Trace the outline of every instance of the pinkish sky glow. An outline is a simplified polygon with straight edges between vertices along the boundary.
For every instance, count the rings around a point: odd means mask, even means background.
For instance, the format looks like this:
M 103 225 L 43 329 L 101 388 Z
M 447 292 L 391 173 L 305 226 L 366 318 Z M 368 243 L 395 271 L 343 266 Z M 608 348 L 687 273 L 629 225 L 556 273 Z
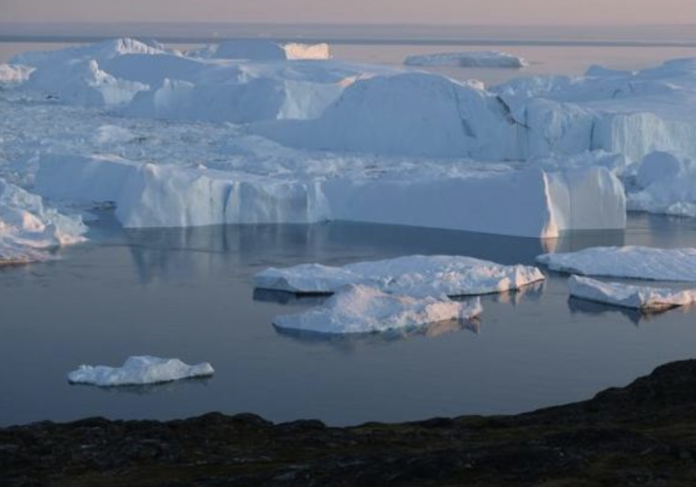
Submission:
M 625 25 L 696 24 L 696 0 L 346 0 L 342 1 L 322 0 L 0 0 L 0 22 L 28 21 L 117 22 L 143 21 L 148 22 L 253 22 L 284 23 L 378 23 L 522 25 Z

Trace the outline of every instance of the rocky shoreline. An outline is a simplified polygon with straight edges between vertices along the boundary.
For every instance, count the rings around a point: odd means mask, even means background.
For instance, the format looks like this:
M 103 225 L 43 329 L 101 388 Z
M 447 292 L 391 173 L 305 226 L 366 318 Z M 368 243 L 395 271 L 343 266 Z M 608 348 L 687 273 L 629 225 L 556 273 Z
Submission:
M 546 487 L 639 486 L 696 486 L 696 359 L 668 364 L 624 388 L 609 389 L 584 402 L 505 417 L 464 417 L 398 424 L 369 424 L 347 428 L 328 427 L 318 421 L 300 421 L 276 425 L 252 414 L 229 416 L 213 413 L 196 418 L 166 422 L 150 421 L 111 421 L 98 417 L 66 424 L 46 422 L 0 429 L 0 486 L 126 487 L 321 486 L 542 486 Z

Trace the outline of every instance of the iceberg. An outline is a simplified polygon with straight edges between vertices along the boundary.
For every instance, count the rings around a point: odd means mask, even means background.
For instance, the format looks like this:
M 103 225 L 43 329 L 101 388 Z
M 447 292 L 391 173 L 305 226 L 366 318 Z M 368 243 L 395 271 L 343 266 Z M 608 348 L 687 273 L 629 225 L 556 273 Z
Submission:
M 473 51 L 471 52 L 461 52 L 441 53 L 409 56 L 405 59 L 404 64 L 410 66 L 449 66 L 462 67 L 485 68 L 513 68 L 518 69 L 528 65 L 527 61 L 523 58 L 506 53 L 497 51 Z
M 127 359 L 122 367 L 97 366 L 83 365 L 67 375 L 68 381 L 72 384 L 93 385 L 103 387 L 144 385 L 170 382 L 185 379 L 211 377 L 214 373 L 214 368 L 208 363 L 202 363 L 194 366 L 188 365 L 178 359 L 167 359 L 150 356 L 135 356 Z
M 627 204 L 629 210 L 678 216 L 696 217 L 696 171 L 696 159 L 685 159 L 669 153 L 661 152 L 653 152 L 637 164 L 635 184 L 627 193 Z
M 415 168 L 411 165 L 398 166 L 385 161 L 379 172 L 365 172 L 362 167 L 340 166 L 332 169 L 327 162 L 313 174 L 304 160 L 297 166 L 286 166 L 272 174 L 252 172 L 248 170 L 217 170 L 199 166 L 161 165 L 135 162 L 113 156 L 71 156 L 49 155 L 40 159 L 34 190 L 46 197 L 84 203 L 111 202 L 116 204 L 116 215 L 125 227 L 172 227 L 209 225 L 231 223 L 310 223 L 326 221 L 349 221 L 439 228 L 539 238 L 554 238 L 568 231 L 590 229 L 624 229 L 626 223 L 625 198 L 622 186 L 616 177 L 604 168 L 596 168 L 549 172 L 534 168 L 520 171 L 467 168 L 464 164 L 425 165 Z M 510 194 L 517 194 L 516 205 L 507 204 Z
M 550 270 L 589 276 L 612 277 L 661 281 L 696 282 L 696 248 L 664 249 L 635 246 L 625 247 L 593 247 L 576 252 L 555 254 L 545 254 L 538 257 L 538 262 L 547 266 Z
M 267 122 L 250 127 L 250 132 L 269 138 L 289 147 L 322 150 L 419 156 L 462 157 L 496 161 L 516 159 L 513 146 L 514 122 L 509 118 L 505 108 L 496 97 L 474 85 L 462 83 L 437 75 L 415 72 L 370 77 L 359 79 L 346 88 L 338 98 L 316 119 Z
M 0 88 L 14 87 L 23 83 L 29 78 L 34 69 L 34 68 L 28 66 L 11 64 L 6 64 L 0 63 Z
M 329 45 L 325 43 L 313 44 L 289 43 L 279 43 L 271 40 L 255 39 L 233 39 L 195 51 L 188 53 L 193 57 L 241 60 L 266 61 L 293 60 L 325 60 L 331 57 Z
M 364 285 L 377 288 L 389 293 L 414 296 L 440 296 L 445 295 L 450 297 L 479 295 L 517 290 L 529 284 L 544 280 L 544 276 L 537 268 L 519 265 L 507 266 L 470 257 L 454 256 L 421 256 L 417 255 L 379 261 L 354 263 L 341 267 L 333 267 L 316 264 L 306 264 L 283 269 L 270 268 L 256 275 L 254 279 L 255 288 L 274 290 L 302 294 L 331 294 L 348 285 Z
M 45 250 L 66 245 L 80 243 L 86 240 L 84 236 L 87 230 L 80 217 L 63 215 L 54 209 L 46 207 L 41 197 L 35 194 L 30 193 L 0 178 L 0 265 L 20 264 L 49 259 L 49 255 Z
M 325 334 L 354 334 L 377 333 L 411 329 L 434 323 L 453 320 L 464 321 L 474 319 L 482 313 L 482 306 L 478 298 L 471 302 L 457 302 L 445 297 L 418 297 L 389 294 L 379 289 L 363 285 L 350 285 L 327 300 L 324 305 L 299 314 L 278 316 L 273 323 L 278 328 Z
M 660 311 L 696 303 L 696 290 L 678 290 L 667 288 L 660 288 L 645 286 L 639 286 L 620 283 L 608 283 L 584 277 L 572 276 L 569 280 L 569 290 L 572 297 L 628 308 L 650 311 Z

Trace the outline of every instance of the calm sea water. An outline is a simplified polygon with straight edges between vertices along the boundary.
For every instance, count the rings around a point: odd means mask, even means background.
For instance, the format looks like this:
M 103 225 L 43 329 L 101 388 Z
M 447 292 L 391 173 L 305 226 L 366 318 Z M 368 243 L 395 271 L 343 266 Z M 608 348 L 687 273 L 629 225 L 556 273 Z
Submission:
M 594 245 L 638 244 L 671 247 L 696 246 L 696 221 L 632 215 L 627 232 L 578 234 L 553 242 L 401 227 L 349 224 L 269 226 L 235 226 L 180 230 L 123 231 L 107 218 L 92 228 L 92 242 L 60 252 L 62 260 L 0 271 L 0 424 L 23 423 L 46 419 L 67 420 L 97 415 L 119 418 L 175 418 L 215 411 L 230 413 L 251 411 L 277 421 L 316 417 L 333 424 L 352 424 L 371 420 L 396 421 L 465 414 L 513 413 L 588 398 L 605 387 L 624 385 L 665 362 L 694 357 L 696 344 L 695 312 L 674 311 L 648 318 L 616 309 L 568 300 L 565 276 L 553 274 L 545 284 L 516 294 L 484 297 L 485 310 L 478 328 L 436 326 L 417 334 L 324 340 L 281 334 L 271 325 L 275 315 L 302 311 L 317 301 L 287 300 L 284 296 L 254 293 L 251 276 L 268 266 L 284 266 L 316 261 L 333 264 L 418 253 L 470 255 L 506 263 L 533 263 L 535 256 L 547 250 L 572 250 Z M 106 390 L 66 384 L 65 374 L 83 363 L 117 365 L 136 353 L 181 358 L 190 363 L 210 360 L 218 373 L 210 380 L 122 390 Z

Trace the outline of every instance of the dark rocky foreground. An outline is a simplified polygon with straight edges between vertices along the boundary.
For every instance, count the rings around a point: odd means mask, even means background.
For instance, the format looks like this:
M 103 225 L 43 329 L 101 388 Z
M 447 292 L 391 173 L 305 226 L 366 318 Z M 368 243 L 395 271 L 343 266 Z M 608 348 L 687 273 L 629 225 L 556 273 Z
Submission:
M 113 486 L 361 486 L 542 486 L 546 487 L 595 486 L 696 486 L 696 360 L 668 364 L 625 388 L 605 390 L 590 401 L 507 417 L 465 417 L 404 424 L 369 424 L 352 428 L 329 428 L 317 421 L 306 421 L 274 425 L 254 415 L 226 416 L 212 413 L 198 418 L 163 423 L 151 421 L 110 421 L 98 418 L 67 424 L 44 423 L 0 429 L 0 486 L 71 486 L 90 487 Z

